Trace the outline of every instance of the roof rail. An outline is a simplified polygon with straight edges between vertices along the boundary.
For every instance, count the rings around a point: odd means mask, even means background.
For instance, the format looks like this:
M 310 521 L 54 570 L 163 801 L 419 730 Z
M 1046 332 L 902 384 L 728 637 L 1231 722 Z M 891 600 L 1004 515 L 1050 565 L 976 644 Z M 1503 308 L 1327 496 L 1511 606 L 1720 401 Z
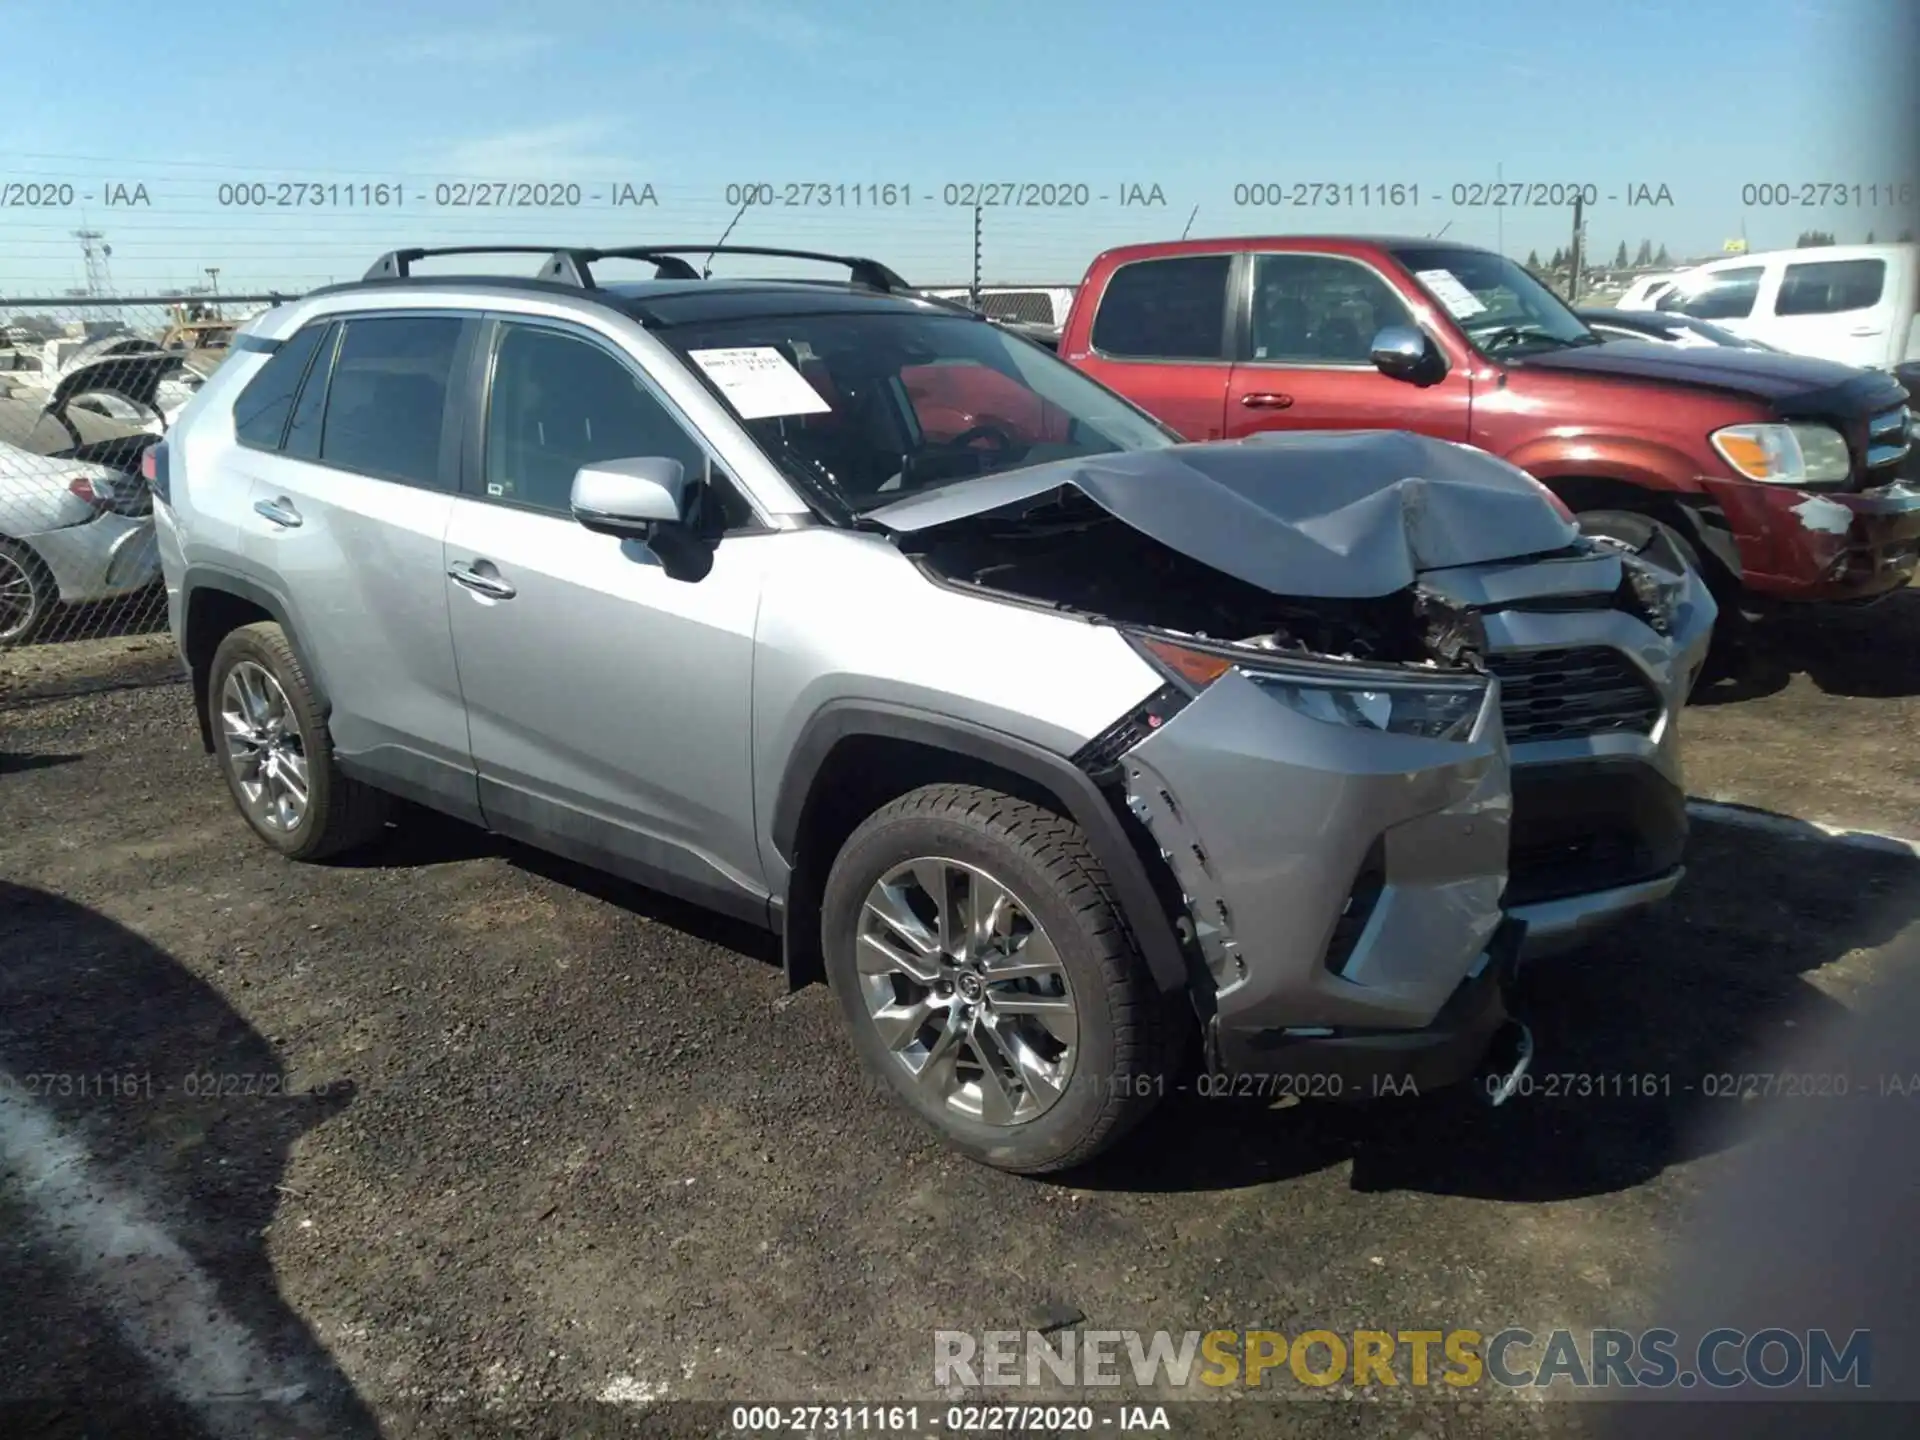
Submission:
M 476 245 L 472 246 L 422 247 L 395 250 L 384 253 L 366 273 L 363 279 L 409 278 L 411 264 L 423 258 L 451 255 L 476 254 L 510 254 L 521 253 L 551 255 L 558 248 L 550 245 Z
M 912 293 L 912 287 L 889 267 L 869 258 L 781 248 L 695 244 L 671 246 L 645 246 L 598 249 L 561 248 L 554 250 L 548 263 L 541 268 L 540 278 L 595 289 L 590 266 L 601 259 L 616 258 L 651 260 L 657 265 L 656 279 L 698 279 L 703 277 L 691 264 L 677 257 L 691 255 L 743 255 L 808 260 L 848 267 L 852 283 L 884 293 Z

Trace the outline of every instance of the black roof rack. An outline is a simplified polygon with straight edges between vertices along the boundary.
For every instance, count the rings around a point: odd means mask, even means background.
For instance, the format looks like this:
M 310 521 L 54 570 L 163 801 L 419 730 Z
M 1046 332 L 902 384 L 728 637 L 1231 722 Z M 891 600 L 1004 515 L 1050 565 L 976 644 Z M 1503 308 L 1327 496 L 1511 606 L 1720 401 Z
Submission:
M 851 282 L 882 293 L 912 293 L 912 288 L 903 278 L 882 263 L 869 258 L 783 248 L 715 245 L 679 245 L 622 247 L 603 249 L 558 248 L 540 271 L 540 278 L 596 289 L 590 266 L 599 260 L 614 258 L 646 260 L 655 263 L 657 279 L 701 279 L 702 274 L 680 256 L 745 255 L 806 260 L 848 267 Z
M 635 259 L 655 263 L 655 279 L 694 280 L 703 278 L 701 271 L 680 256 L 730 254 L 807 260 L 848 267 L 852 283 L 883 293 L 915 294 L 904 279 L 882 263 L 869 258 L 781 248 L 714 245 L 639 246 L 607 248 L 511 244 L 408 248 L 387 252 L 365 273 L 364 280 L 409 279 L 413 263 L 428 257 L 476 254 L 539 254 L 548 257 L 538 272 L 538 279 L 584 289 L 597 289 L 590 266 L 603 259 Z
M 472 246 L 422 247 L 395 250 L 383 254 L 365 274 L 364 280 L 409 278 L 411 265 L 420 259 L 447 255 L 520 253 L 552 255 L 558 247 L 549 245 L 476 245 Z

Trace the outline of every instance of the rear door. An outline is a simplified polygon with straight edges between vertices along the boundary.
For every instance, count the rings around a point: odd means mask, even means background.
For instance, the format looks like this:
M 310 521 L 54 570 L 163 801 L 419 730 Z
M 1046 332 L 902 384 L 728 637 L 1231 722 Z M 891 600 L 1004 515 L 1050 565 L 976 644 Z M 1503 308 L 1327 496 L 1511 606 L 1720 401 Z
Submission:
M 1896 344 L 1896 305 L 1901 287 L 1886 258 L 1873 256 L 1826 260 L 1801 260 L 1786 264 L 1772 304 L 1772 317 L 1762 337 L 1786 350 L 1864 367 L 1888 366 L 1896 349 L 1905 347 L 1904 323 Z
M 1228 437 L 1286 429 L 1405 429 L 1453 441 L 1466 441 L 1470 429 L 1471 383 L 1463 369 L 1454 366 L 1440 382 L 1423 387 L 1382 374 L 1371 360 L 1373 337 L 1389 324 L 1421 328 L 1403 297 L 1374 266 L 1353 257 L 1303 252 L 1249 255 L 1244 273 L 1244 324 L 1234 327 L 1241 338 L 1224 409 Z
M 1092 322 L 1088 351 L 1062 356 L 1075 366 L 1144 409 L 1190 441 L 1217 440 L 1225 434 L 1226 393 L 1232 370 L 1227 343 L 1229 281 L 1234 256 L 1224 253 L 1154 258 L 1123 263 L 1108 276 Z
M 443 543 L 458 473 L 458 425 L 448 393 L 478 322 L 441 311 L 347 316 L 295 339 L 312 352 L 295 397 L 287 384 L 250 386 L 235 404 L 236 431 L 252 477 L 249 509 L 242 522 L 242 549 L 257 571 L 272 576 L 328 693 L 331 737 L 345 767 L 467 818 L 477 817 L 463 705 L 455 671 L 444 578 Z
M 763 923 L 766 895 L 754 833 L 750 744 L 752 662 L 761 573 L 780 535 L 765 531 L 683 418 L 643 376 L 633 360 L 582 326 L 501 315 L 488 323 L 469 393 L 486 393 L 469 435 L 461 494 L 447 536 L 445 582 L 483 809 L 490 827 L 641 881 Z M 715 541 L 711 570 L 697 581 L 669 577 L 646 544 L 588 531 L 571 516 L 570 495 L 575 471 L 593 460 L 672 457 L 695 479 Z

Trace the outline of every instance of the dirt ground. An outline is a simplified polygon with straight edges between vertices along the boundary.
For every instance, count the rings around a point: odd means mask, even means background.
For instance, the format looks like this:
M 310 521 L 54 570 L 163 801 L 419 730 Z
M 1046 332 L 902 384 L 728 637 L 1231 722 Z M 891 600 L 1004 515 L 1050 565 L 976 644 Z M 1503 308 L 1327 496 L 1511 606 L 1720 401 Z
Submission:
M 1012 1178 L 957 1160 L 882 1102 L 861 1078 L 824 989 L 787 994 L 769 941 L 640 890 L 429 816 L 407 815 L 382 849 L 346 865 L 293 867 L 251 839 L 197 742 L 185 687 L 163 683 L 0 706 L 0 1078 L 79 1077 L 33 1094 L 81 1158 L 0 1180 L 0 1418 L 7 1435 L 119 1434 L 129 1405 L 148 1434 L 268 1433 L 238 1408 L 226 1423 L 172 1404 L 136 1348 L 124 1309 L 73 1260 L 91 1231 L 49 1229 L 43 1196 L 86 1164 L 88 1196 L 132 1195 L 211 1291 L 205 1304 L 150 1286 L 148 1317 L 220 1311 L 251 1357 L 236 1368 L 304 1386 L 304 1433 L 461 1435 L 506 1421 L 519 1433 L 585 1433 L 621 1419 L 683 1433 L 723 1433 L 725 1415 L 679 1402 L 907 1400 L 944 1407 L 931 1375 L 935 1329 L 1531 1328 L 1656 1324 L 1667 1244 L 1722 1157 L 1739 1101 L 1709 1097 L 1707 1076 L 1766 1067 L 1778 1047 L 1840 1013 L 1920 913 L 1920 865 L 1898 856 L 1713 823 L 1697 824 L 1685 884 L 1672 901 L 1580 953 L 1532 968 L 1517 1003 L 1537 1035 L 1539 1073 L 1643 1078 L 1647 1093 L 1537 1095 L 1492 1112 L 1454 1093 L 1360 1107 L 1173 1098 L 1134 1144 L 1062 1182 Z M 1782 639 L 1773 673 L 1687 713 L 1695 793 L 1840 825 L 1915 835 L 1920 784 L 1920 594 Z M 1176 1433 L 1367 1433 L 1534 1435 L 1562 1426 L 1568 1407 L 1509 1394 L 1473 1404 L 1188 1403 Z M 86 674 L 114 671 L 73 647 Z

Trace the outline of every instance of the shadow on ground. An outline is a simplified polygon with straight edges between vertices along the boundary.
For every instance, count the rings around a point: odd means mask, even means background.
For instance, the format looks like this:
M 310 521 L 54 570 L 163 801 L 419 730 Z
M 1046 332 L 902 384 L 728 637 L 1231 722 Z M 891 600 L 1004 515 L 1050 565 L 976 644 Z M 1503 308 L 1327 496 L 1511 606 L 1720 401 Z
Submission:
M 1363 1105 L 1312 1103 L 1280 1108 L 1264 1103 L 1173 1095 L 1135 1142 L 1061 1179 L 1076 1187 L 1156 1192 L 1234 1188 L 1279 1180 L 1352 1161 L 1352 1185 L 1531 1203 L 1607 1193 L 1640 1185 L 1670 1166 L 1716 1149 L 1722 1120 L 1745 1086 L 1741 1080 L 1793 1025 L 1810 1025 L 1842 1008 L 1805 978 L 1854 950 L 1882 945 L 1920 920 L 1920 862 L 1837 844 L 1810 826 L 1797 836 L 1703 821 L 1695 824 L 1686 879 L 1675 897 L 1574 954 L 1540 961 L 1522 976 L 1510 1005 L 1533 1029 L 1536 1041 L 1533 1093 L 1492 1111 L 1463 1088 Z M 776 966 L 779 943 L 760 931 L 587 868 L 424 812 L 407 811 L 384 843 L 357 863 L 384 866 L 427 865 L 498 854 L 529 871 Z
M 1745 644 L 1734 673 L 1696 689 L 1693 705 L 1736 703 L 1773 694 L 1785 688 L 1796 674 L 1804 674 L 1825 694 L 1866 698 L 1897 698 L 1920 694 L 1920 591 L 1910 587 L 1866 606 L 1818 605 L 1780 611 L 1750 625 L 1744 632 Z
M 575 861 L 490 833 L 480 828 L 410 804 L 400 804 L 382 842 L 332 859 L 328 864 L 352 869 L 406 869 L 496 856 L 522 869 L 630 912 L 670 926 L 694 938 L 730 949 L 777 967 L 782 964 L 781 943 L 767 931 Z
M 373 1421 L 323 1346 L 281 1296 L 266 1248 L 289 1148 L 351 1099 L 342 1087 L 292 1092 L 274 1047 L 217 993 L 165 953 L 98 912 L 39 890 L 0 883 L 0 1149 L 0 1400 L 0 1431 L 19 1436 L 378 1435 Z M 86 1170 L 154 1222 L 184 1253 L 185 1262 L 125 1252 L 124 1234 L 102 1247 L 91 1242 L 70 1208 L 46 1214 L 48 1147 L 36 1136 L 45 1124 L 84 1149 Z M 268 1404 L 242 1394 L 188 1399 L 173 1393 L 149 1357 L 157 1347 L 211 1375 L 234 1372 L 218 1337 L 240 1333 L 269 1360 L 271 1374 L 305 1391 Z M 182 1270 L 205 1275 L 234 1326 L 214 1326 L 183 1301 Z
M 1578 953 L 1542 960 L 1523 973 L 1511 1004 L 1536 1035 L 1533 1092 L 1494 1111 L 1477 1102 L 1467 1087 L 1420 1097 L 1349 1106 L 1318 1102 L 1279 1109 L 1265 1103 L 1176 1097 L 1149 1122 L 1150 1132 L 1066 1180 L 1076 1186 L 1152 1192 L 1245 1187 L 1352 1161 L 1352 1186 L 1522 1202 L 1557 1200 L 1621 1191 L 1724 1144 L 1724 1120 L 1783 1037 L 1831 1018 L 1844 1009 L 1805 978 L 1854 949 L 1884 944 L 1920 920 L 1920 863 L 1813 839 L 1799 839 L 1716 824 L 1698 824 L 1681 893 Z

